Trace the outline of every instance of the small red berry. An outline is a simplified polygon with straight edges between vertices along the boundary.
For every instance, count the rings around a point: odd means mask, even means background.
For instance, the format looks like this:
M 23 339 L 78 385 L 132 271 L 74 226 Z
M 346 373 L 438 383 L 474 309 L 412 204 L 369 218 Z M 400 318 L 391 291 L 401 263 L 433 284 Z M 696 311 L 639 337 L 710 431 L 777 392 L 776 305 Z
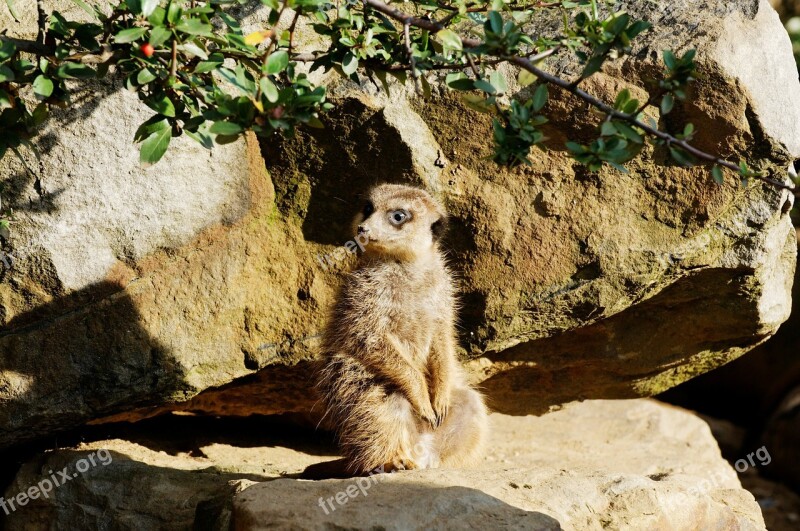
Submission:
M 154 51 L 154 47 L 149 43 L 145 43 L 141 45 L 140 50 L 144 56 L 149 58 L 153 55 Z
M 284 107 L 280 105 L 272 109 L 270 113 L 271 118 L 276 119 L 276 120 L 281 118 L 284 114 Z

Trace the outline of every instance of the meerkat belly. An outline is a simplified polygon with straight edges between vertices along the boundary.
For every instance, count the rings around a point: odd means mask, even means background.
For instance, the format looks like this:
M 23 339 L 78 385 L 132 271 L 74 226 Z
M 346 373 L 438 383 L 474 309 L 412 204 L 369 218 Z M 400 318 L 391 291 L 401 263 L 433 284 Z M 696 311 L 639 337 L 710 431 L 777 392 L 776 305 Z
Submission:
M 416 362 L 423 366 L 429 355 L 434 335 L 439 325 L 442 314 L 445 310 L 442 306 L 443 301 L 436 300 L 427 293 L 420 293 L 416 290 L 408 290 L 403 293 L 395 294 L 392 309 L 387 315 L 386 327 L 390 334 L 404 343 Z

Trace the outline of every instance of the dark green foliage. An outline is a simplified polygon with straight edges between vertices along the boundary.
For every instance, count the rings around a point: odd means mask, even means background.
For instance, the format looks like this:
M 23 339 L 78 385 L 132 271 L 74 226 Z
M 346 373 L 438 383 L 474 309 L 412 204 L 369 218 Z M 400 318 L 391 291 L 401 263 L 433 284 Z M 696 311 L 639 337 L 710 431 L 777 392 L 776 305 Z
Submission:
M 537 63 L 552 51 L 569 50 L 583 66 L 580 76 L 568 85 L 572 92 L 586 78 L 601 70 L 605 62 L 632 52 L 632 41 L 651 25 L 614 9 L 614 3 L 591 0 L 550 2 L 456 1 L 420 0 L 390 6 L 426 17 L 412 20 L 370 0 L 347 0 L 335 3 L 324 0 L 260 0 L 269 10 L 268 27 L 244 36 L 238 21 L 226 11 L 229 4 L 247 0 L 123 0 L 109 14 L 93 6 L 90 0 L 72 0 L 93 18 L 91 22 L 73 22 L 55 11 L 49 14 L 47 52 L 22 53 L 9 41 L 0 42 L 0 157 L 29 140 L 54 105 L 68 105 L 70 91 L 83 79 L 105 76 L 112 64 L 125 76 L 125 84 L 156 114 L 139 128 L 134 139 L 141 144 L 141 163 L 154 164 L 164 155 L 172 137 L 186 134 L 205 147 L 232 141 L 247 130 L 265 138 L 278 132 L 291 134 L 298 125 L 321 127 L 320 114 L 329 108 L 325 87 L 314 86 L 298 66 L 301 61 L 311 61 L 311 69 L 335 70 L 357 82 L 368 77 L 388 91 L 387 74 L 405 83 L 409 72 L 421 94 L 430 95 L 429 75 L 445 70 L 447 87 L 463 92 L 463 102 L 475 111 L 493 114 L 494 161 L 508 166 L 528 162 L 531 148 L 542 143 L 549 79 L 538 80 L 535 67 L 523 71 L 519 80 L 522 85 L 537 84 L 527 99 L 508 92 L 506 81 L 494 65 L 523 56 Z M 595 172 L 607 164 L 625 172 L 623 165 L 641 152 L 649 135 L 653 143 L 665 146 L 676 163 L 689 166 L 697 161 L 687 143 L 695 133 L 690 123 L 681 135 L 653 135 L 656 128 L 642 123 L 642 111 L 654 105 L 665 115 L 687 97 L 687 87 L 697 76 L 693 49 L 679 58 L 669 50 L 662 52 L 666 71 L 646 103 L 632 99 L 627 89 L 620 93 L 599 129 L 597 139 L 586 145 L 569 142 L 566 147 L 576 160 Z M 312 59 L 293 54 L 293 28 L 301 16 L 331 44 Z M 535 34 L 534 14 L 543 9 L 557 9 L 564 17 L 561 35 L 545 37 Z M 275 27 L 282 14 L 294 18 L 289 31 Z M 738 169 L 742 179 L 759 175 L 744 167 Z M 721 181 L 722 167 L 714 167 L 713 179 Z

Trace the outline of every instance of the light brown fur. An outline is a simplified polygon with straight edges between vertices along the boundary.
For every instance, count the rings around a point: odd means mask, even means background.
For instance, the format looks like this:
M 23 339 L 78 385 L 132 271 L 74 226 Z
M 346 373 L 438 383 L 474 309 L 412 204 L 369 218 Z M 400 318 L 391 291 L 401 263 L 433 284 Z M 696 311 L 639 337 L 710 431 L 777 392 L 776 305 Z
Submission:
M 326 365 L 319 375 L 318 386 L 326 406 L 326 414 L 336 428 L 347 469 L 350 474 L 364 474 L 381 467 L 385 470 L 461 466 L 475 462 L 481 452 L 487 428 L 487 412 L 480 394 L 468 385 L 455 351 L 455 301 L 452 281 L 437 241 L 446 220 L 446 213 L 439 203 L 421 189 L 399 185 L 381 185 L 371 190 L 368 196 L 375 212 L 364 211 L 355 218 L 354 227 L 366 242 L 357 268 L 346 279 L 329 321 L 323 344 Z M 399 209 L 410 214 L 409 219 L 398 226 L 389 220 Z

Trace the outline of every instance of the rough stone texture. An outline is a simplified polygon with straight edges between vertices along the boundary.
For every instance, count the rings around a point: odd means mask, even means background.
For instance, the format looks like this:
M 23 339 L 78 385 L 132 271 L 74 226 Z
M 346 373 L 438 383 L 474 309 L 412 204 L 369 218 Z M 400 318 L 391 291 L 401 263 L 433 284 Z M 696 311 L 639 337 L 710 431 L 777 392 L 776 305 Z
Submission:
M 735 445 L 735 438 L 728 439 L 732 444 L 725 444 L 718 438 L 724 454 L 727 448 L 735 448 L 735 453 L 740 455 L 752 449 L 753 444 L 767 446 L 773 462 L 761 472 L 764 476 L 779 480 L 791 485 L 800 486 L 800 268 L 796 273 L 793 288 L 793 309 L 790 317 L 773 337 L 741 358 L 726 366 L 684 384 L 666 393 L 662 398 L 673 403 L 712 415 L 722 416 L 747 429 L 748 436 Z
M 234 499 L 234 521 L 237 531 L 289 525 L 304 529 L 328 528 L 371 529 L 379 525 L 391 529 L 498 528 L 525 529 L 764 529 L 757 503 L 740 487 L 734 471 L 723 461 L 706 425 L 685 412 L 651 402 L 641 401 L 595 401 L 572 405 L 563 410 L 540 417 L 511 418 L 493 414 L 494 432 L 489 447 L 493 449 L 480 470 L 431 470 L 375 477 L 374 484 L 360 491 L 355 480 L 332 480 L 317 482 L 283 479 L 250 486 Z M 346 491 L 353 484 L 357 495 L 343 496 L 346 502 L 327 514 L 319 505 L 319 497 L 327 498 Z
M 430 103 L 413 98 L 396 85 L 390 98 L 376 93 L 370 83 L 360 87 L 328 79 L 339 107 L 326 118 L 326 130 L 300 133 L 294 141 L 230 146 L 210 153 L 180 141 L 162 163 L 145 171 L 138 168 L 132 138 L 136 123 L 148 114 L 112 85 L 93 86 L 103 97 L 53 120 L 43 141 L 44 184 L 50 192 L 41 202 L 15 161 L 3 160 L 2 173 L 13 175 L 10 200 L 19 214 L 12 239 L 18 266 L 0 284 L 0 447 L 105 417 L 134 418 L 153 414 L 213 387 L 211 395 L 179 407 L 193 411 L 261 413 L 308 410 L 315 399 L 307 390 L 316 345 L 340 275 L 351 266 L 351 258 L 318 261 L 350 238 L 345 229 L 365 187 L 382 180 L 424 183 L 445 202 L 455 221 L 447 245 L 460 281 L 462 346 L 473 376 L 483 385 L 495 410 L 519 414 L 538 411 L 575 398 L 637 396 L 656 393 L 733 359 L 771 335 L 788 314 L 795 255 L 786 194 L 756 184 L 715 186 L 704 168 L 679 169 L 651 148 L 623 174 L 608 169 L 593 176 L 567 158 L 559 141 L 566 135 L 588 139 L 594 118 L 581 103 L 552 91 L 551 153 L 534 152 L 531 167 L 508 171 L 487 163 L 489 123 L 437 89 Z M 607 100 L 626 85 L 640 95 L 646 79 L 658 73 L 658 50 L 696 46 L 704 76 L 692 101 L 660 121 L 668 128 L 689 119 L 698 126 L 698 145 L 730 157 L 743 156 L 777 176 L 800 151 L 796 115 L 800 110 L 800 90 L 788 40 L 766 2 L 740 2 L 628 3 L 626 10 L 654 22 L 656 29 L 636 53 L 585 84 L 587 89 Z M 768 65 L 742 59 L 743 50 L 768 50 Z M 549 68 L 570 70 L 564 57 L 556 57 Z
M 71 527 L 85 529 L 224 529 L 229 519 L 231 493 L 244 489 L 232 502 L 235 529 L 289 528 L 300 529 L 338 528 L 363 529 L 385 526 L 390 529 L 471 527 L 525 529 L 742 529 L 765 529 L 754 497 L 741 488 L 734 470 L 723 460 L 706 424 L 685 411 L 648 400 L 584 402 L 538 418 L 491 414 L 493 430 L 487 457 L 473 470 L 429 470 L 378 476 L 374 484 L 326 516 L 318 504 L 319 497 L 331 497 L 355 484 L 355 480 L 313 482 L 280 478 L 280 474 L 295 474 L 311 463 L 330 459 L 331 446 L 286 441 L 283 431 L 263 431 L 259 439 L 238 438 L 242 427 L 204 425 L 199 437 L 188 428 L 190 418 L 174 419 L 175 432 L 164 431 L 157 438 L 139 433 L 137 440 L 98 440 L 73 449 L 51 451 L 26 463 L 5 493 L 6 499 L 39 482 L 48 469 L 75 471 L 76 462 L 97 449 L 110 449 L 113 460 L 110 465 L 94 467 L 53 492 L 49 499 L 36 499 L 7 518 L 6 530 Z

